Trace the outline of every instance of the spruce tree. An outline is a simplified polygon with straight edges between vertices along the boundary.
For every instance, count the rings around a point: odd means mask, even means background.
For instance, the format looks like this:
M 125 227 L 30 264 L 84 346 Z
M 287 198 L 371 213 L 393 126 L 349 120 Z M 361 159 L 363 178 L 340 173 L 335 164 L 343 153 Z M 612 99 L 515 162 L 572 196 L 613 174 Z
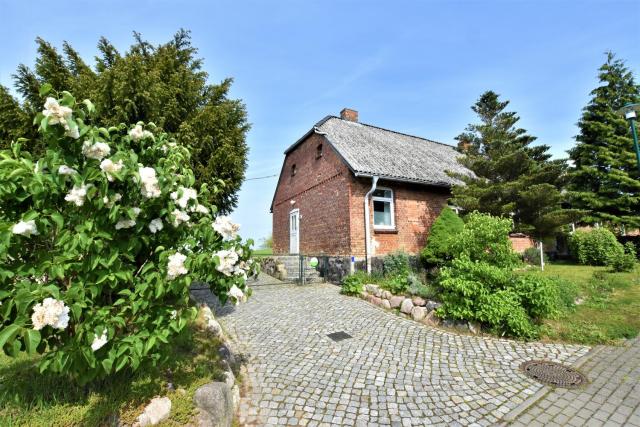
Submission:
M 486 91 L 471 108 L 478 116 L 481 122 L 468 125 L 465 132 L 456 137 L 459 149 L 464 155 L 458 159 L 473 175 L 454 175 L 465 184 L 453 186 L 453 203 L 468 212 L 476 210 L 496 216 L 513 218 L 515 231 L 528 233 L 538 238 L 552 236 L 561 226 L 571 222 L 581 215 L 581 211 L 563 208 L 562 188 L 566 175 L 566 162 L 562 160 L 552 160 L 546 145 L 530 145 L 537 139 L 518 126 L 519 117 L 515 112 L 505 111 L 510 101 L 501 101 L 494 91 Z
M 579 133 L 576 137 L 577 144 L 568 152 L 573 164 L 571 172 L 570 191 L 572 206 L 590 210 L 589 214 L 584 218 L 585 222 L 606 224 L 614 228 L 640 226 L 640 177 L 629 125 L 620 110 L 627 103 L 640 103 L 640 87 L 635 84 L 633 75 L 621 60 L 617 59 L 613 53 L 608 52 L 606 62 L 600 67 L 598 76 L 600 85 L 591 92 L 591 99 L 583 111 L 582 117 L 578 123 Z
M 226 79 L 218 84 L 207 84 L 208 74 L 202 70 L 202 60 L 197 57 L 197 49 L 192 46 L 189 32 L 180 29 L 168 43 L 155 46 L 144 40 L 139 33 L 134 33 L 134 44 L 122 55 L 107 39 L 101 38 L 98 43 L 99 54 L 95 59 L 95 69 L 91 68 L 69 44 L 65 42 L 61 53 L 48 42 L 40 38 L 36 39 L 38 50 L 34 70 L 21 63 L 14 76 L 15 88 L 23 99 L 17 101 L 6 88 L 0 86 L 0 148 L 4 148 L 20 136 L 36 142 L 36 129 L 27 119 L 43 108 L 44 98 L 38 93 L 41 84 L 50 83 L 57 91 L 68 90 L 79 99 L 89 98 L 100 107 L 97 119 L 99 125 L 118 123 L 152 122 L 190 148 L 192 155 L 192 165 L 198 184 L 206 183 L 221 190 L 210 201 L 226 214 L 237 205 L 237 193 L 244 178 L 248 148 L 245 140 L 249 126 L 245 107 L 241 100 L 228 98 L 233 79 Z M 36 154 L 44 149 L 35 143 L 24 142 L 23 147 Z

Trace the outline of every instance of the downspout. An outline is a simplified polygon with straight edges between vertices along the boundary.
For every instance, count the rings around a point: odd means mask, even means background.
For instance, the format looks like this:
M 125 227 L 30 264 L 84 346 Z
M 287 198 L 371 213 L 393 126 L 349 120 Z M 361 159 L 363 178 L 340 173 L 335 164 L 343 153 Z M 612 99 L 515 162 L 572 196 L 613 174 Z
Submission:
M 365 232 L 366 269 L 368 274 L 372 273 L 371 272 L 371 250 L 370 227 L 369 204 L 369 199 L 371 195 L 376 189 L 377 184 L 379 177 L 374 175 L 372 178 L 372 185 L 371 189 L 367 192 L 364 198 Z

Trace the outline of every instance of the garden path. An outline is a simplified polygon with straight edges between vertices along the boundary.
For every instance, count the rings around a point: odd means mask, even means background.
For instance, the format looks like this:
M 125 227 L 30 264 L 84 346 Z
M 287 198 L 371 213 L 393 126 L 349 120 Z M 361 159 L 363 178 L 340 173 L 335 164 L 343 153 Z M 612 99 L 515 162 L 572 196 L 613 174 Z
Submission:
M 216 309 L 216 316 L 241 352 L 246 355 L 250 390 L 241 400 L 240 421 L 242 425 L 360 425 L 364 426 L 379 425 L 494 425 L 505 415 L 541 389 L 542 385 L 527 378 L 519 370 L 520 363 L 532 359 L 545 359 L 572 364 L 588 351 L 587 347 L 572 345 L 525 343 L 501 339 L 457 334 L 429 327 L 384 310 L 357 298 L 340 295 L 338 286 L 327 284 L 300 286 L 276 283 L 274 279 L 263 274 L 251 283 L 253 294 L 248 303 Z M 353 337 L 336 343 L 326 335 L 342 331 Z M 207 299 L 205 290 L 196 297 Z M 216 306 L 209 296 L 209 304 Z

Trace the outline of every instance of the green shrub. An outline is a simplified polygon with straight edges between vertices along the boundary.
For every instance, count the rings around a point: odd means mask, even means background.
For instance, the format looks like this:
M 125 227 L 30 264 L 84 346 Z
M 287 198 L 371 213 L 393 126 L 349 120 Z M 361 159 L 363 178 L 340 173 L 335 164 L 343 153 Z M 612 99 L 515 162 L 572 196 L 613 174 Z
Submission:
M 384 289 L 389 291 L 395 295 L 400 295 L 405 294 L 409 286 L 409 282 L 408 275 L 404 275 L 400 274 L 400 275 L 391 276 L 387 276 L 380 282 L 380 286 Z
M 608 260 L 607 265 L 611 267 L 614 271 L 619 272 L 624 272 L 631 271 L 634 269 L 636 262 L 636 252 L 634 244 L 632 242 L 628 242 L 624 244 L 623 251 L 617 250 L 613 251 Z
M 578 263 L 588 265 L 609 265 L 616 260 L 624 255 L 624 248 L 617 240 L 614 234 L 610 231 L 604 228 L 599 228 L 589 231 L 577 231 L 572 234 L 569 240 L 569 245 L 571 253 Z
M 369 275 L 365 272 L 360 271 L 346 277 L 343 281 L 341 288 L 341 293 L 347 295 L 358 295 L 362 293 L 364 289 L 364 284 L 366 284 L 370 279 Z
M 400 276 L 407 276 L 410 271 L 409 258 L 407 254 L 403 252 L 399 251 L 386 255 L 383 259 L 383 265 L 384 275 L 389 277 Z
M 435 287 L 425 284 L 415 275 L 410 275 L 408 278 L 409 285 L 406 291 L 409 294 L 413 296 L 417 296 L 421 297 L 425 299 L 433 299 L 437 296 L 437 291 Z
M 194 279 L 208 283 L 211 291 L 225 301 L 229 298 L 239 302 L 247 290 L 245 278 L 256 270 L 250 261 L 251 241 L 243 242 L 237 235 L 237 226 L 224 217 L 216 217 L 217 207 L 206 202 L 217 189 L 203 186 L 195 191 L 189 150 L 172 140 L 152 124 L 118 125 L 107 128 L 94 125 L 95 107 L 88 99 L 78 103 L 70 93 L 62 92 L 59 96 L 47 98 L 43 112 L 36 116 L 41 145 L 49 147 L 38 159 L 21 149 L 21 141 L 11 144 L 11 150 L 0 151 L 0 347 L 10 357 L 23 352 L 43 355 L 39 359 L 39 371 L 66 374 L 82 383 L 123 371 L 134 371 L 145 365 L 157 365 L 176 336 L 195 317 L 196 311 L 189 303 L 189 287 Z M 43 97 L 51 88 L 44 85 L 42 91 Z
M 526 249 L 522 254 L 524 262 L 531 265 L 538 266 L 541 264 L 540 255 L 540 251 L 538 247 L 532 247 Z M 545 263 L 547 263 L 548 259 L 547 255 L 543 252 L 543 258 Z
M 427 265 L 442 265 L 453 258 L 453 252 L 452 247 L 455 240 L 462 231 L 464 227 L 464 223 L 460 217 L 449 207 L 445 207 L 434 222 L 430 230 L 426 246 L 421 253 L 421 260 Z
M 457 237 L 452 245 L 453 257 L 458 258 L 465 257 L 472 261 L 482 261 L 494 266 L 505 268 L 512 268 L 520 264 L 520 256 L 513 251 L 509 236 L 513 223 L 511 219 L 494 217 L 488 214 L 473 212 L 467 216 L 463 231 Z
M 509 335 L 529 339 L 535 337 L 537 330 L 534 321 L 555 315 L 559 309 L 559 281 L 536 274 L 525 275 L 481 261 L 473 261 L 465 257 L 458 259 L 454 259 L 450 266 L 444 267 L 441 272 L 439 285 L 443 288 L 440 296 L 443 306 L 439 309 L 442 315 L 449 318 L 483 322 L 499 335 Z

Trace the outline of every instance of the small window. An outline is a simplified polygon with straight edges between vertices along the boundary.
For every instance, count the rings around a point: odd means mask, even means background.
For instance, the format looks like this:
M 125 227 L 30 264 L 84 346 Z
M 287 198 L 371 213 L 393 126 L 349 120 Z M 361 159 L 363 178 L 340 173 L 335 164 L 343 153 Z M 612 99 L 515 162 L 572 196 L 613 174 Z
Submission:
M 374 229 L 389 229 L 391 230 L 395 228 L 393 191 L 391 189 L 383 188 L 379 188 L 374 191 L 372 199 L 373 200 L 374 222 Z
M 323 144 L 319 144 L 316 149 L 316 159 L 317 159 L 323 156 Z
M 296 164 L 293 164 L 291 167 L 291 176 L 295 176 L 296 172 Z

